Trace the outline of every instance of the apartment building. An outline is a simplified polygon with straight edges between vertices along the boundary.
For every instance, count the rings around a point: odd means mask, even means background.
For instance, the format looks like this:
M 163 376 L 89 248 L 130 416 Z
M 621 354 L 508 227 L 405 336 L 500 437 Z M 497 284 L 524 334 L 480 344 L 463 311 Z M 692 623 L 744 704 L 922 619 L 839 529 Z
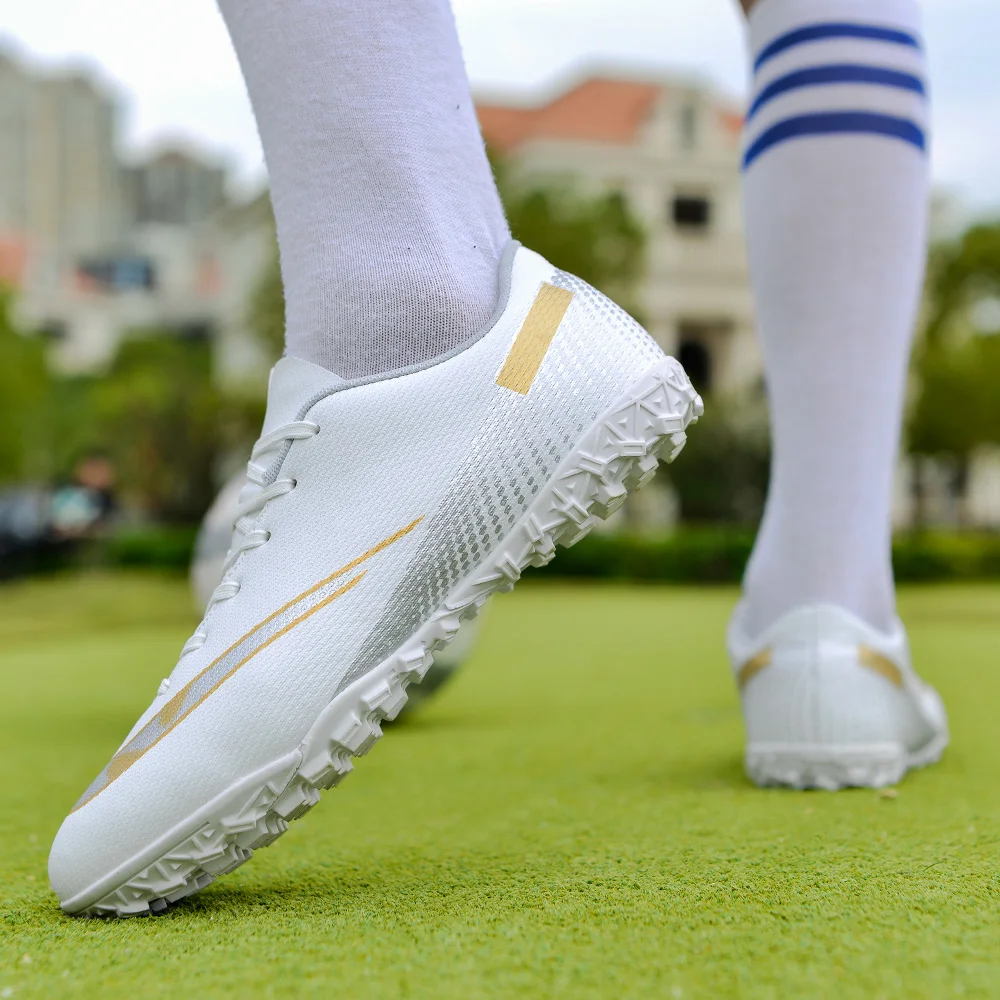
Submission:
M 76 73 L 46 75 L 32 72 L 10 57 L 0 55 L 0 278 L 43 296 L 57 290 L 77 260 L 119 242 L 126 228 L 126 208 L 116 147 L 116 108 L 113 98 L 88 76 Z
M 116 96 L 86 73 L 42 71 L 0 54 L 0 282 L 17 288 L 17 307 L 23 323 L 51 337 L 53 364 L 67 372 L 98 370 L 111 360 L 122 337 L 135 328 L 164 327 L 207 336 L 214 324 L 221 282 L 213 217 L 225 204 L 225 173 L 220 166 L 189 150 L 167 149 L 127 166 L 120 151 L 119 110 Z

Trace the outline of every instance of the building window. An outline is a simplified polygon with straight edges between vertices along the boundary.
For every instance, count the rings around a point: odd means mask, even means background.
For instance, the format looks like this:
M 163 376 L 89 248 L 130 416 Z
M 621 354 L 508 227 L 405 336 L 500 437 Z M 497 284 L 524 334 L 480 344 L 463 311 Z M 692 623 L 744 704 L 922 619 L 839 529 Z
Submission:
M 111 257 L 87 258 L 77 261 L 76 272 L 76 285 L 79 290 L 114 292 L 137 289 L 152 290 L 156 287 L 154 264 L 148 257 Z
M 703 232 L 708 229 L 711 219 L 711 206 L 708 198 L 702 196 L 680 195 L 674 197 L 671 206 L 671 217 L 676 228 L 688 232 Z
M 690 150 L 696 148 L 698 135 L 698 114 L 696 106 L 692 104 L 686 104 L 680 108 L 678 119 L 679 144 L 682 149 Z
M 682 340 L 678 347 L 677 359 L 686 372 L 696 390 L 707 395 L 712 385 L 712 359 L 709 349 L 701 342 L 697 340 Z

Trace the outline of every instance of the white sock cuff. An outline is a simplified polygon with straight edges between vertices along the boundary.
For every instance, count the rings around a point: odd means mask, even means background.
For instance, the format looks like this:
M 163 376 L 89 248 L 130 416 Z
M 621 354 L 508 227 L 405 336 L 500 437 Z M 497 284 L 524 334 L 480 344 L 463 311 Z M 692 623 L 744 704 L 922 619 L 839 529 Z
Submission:
M 922 45 L 922 15 L 920 3 L 915 0 L 760 0 L 749 13 L 750 41 L 752 57 L 755 63 L 766 47 L 788 32 L 814 25 L 851 24 L 900 31 L 913 37 Z

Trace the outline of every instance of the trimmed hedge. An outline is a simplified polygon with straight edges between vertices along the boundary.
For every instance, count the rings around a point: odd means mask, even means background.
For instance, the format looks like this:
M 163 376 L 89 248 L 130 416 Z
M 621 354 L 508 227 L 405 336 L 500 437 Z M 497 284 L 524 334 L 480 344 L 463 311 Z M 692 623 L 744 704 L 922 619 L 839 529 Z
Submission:
M 673 534 L 654 536 L 623 533 L 594 533 L 570 549 L 560 549 L 558 558 L 542 570 L 530 570 L 534 578 L 574 578 L 704 584 L 739 583 L 753 545 L 754 532 L 736 528 L 686 527 Z M 11 566 L 14 575 L 81 565 L 140 567 L 187 571 L 198 528 L 191 526 L 152 526 L 128 529 L 81 546 L 65 546 L 56 551 L 37 554 L 23 565 Z M 897 582 L 926 582 L 988 580 L 1000 580 L 1000 535 L 922 533 L 898 537 L 894 542 L 893 557 Z
M 674 534 L 659 536 L 624 534 L 592 534 L 571 548 L 558 550 L 557 558 L 542 571 L 548 576 L 684 583 L 721 583 L 739 581 L 753 545 L 753 533 L 735 530 L 685 529 Z
M 171 526 L 162 525 L 123 530 L 102 541 L 101 563 L 125 567 L 151 567 L 186 571 L 190 563 L 198 527 L 185 525 Z
M 558 558 L 542 571 L 549 577 L 568 577 L 680 583 L 739 583 L 751 551 L 754 534 L 745 530 L 689 527 L 669 536 L 654 537 L 626 534 L 592 534 L 572 548 L 560 551 Z M 1000 535 L 923 533 L 898 537 L 894 542 L 893 558 L 897 582 L 925 582 L 1000 579 Z

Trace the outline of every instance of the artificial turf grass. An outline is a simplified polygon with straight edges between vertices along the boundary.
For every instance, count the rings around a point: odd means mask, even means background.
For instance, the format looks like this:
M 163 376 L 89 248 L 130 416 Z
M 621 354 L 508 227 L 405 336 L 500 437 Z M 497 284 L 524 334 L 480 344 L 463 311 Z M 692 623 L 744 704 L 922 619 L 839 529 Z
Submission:
M 0 590 L 0 879 L 4 898 L 0 942 L 0 996 L 238 996 L 268 995 L 674 997 L 923 997 L 1000 995 L 1000 880 L 997 862 L 998 798 L 1000 587 L 906 591 L 902 601 L 920 668 L 947 698 L 957 739 L 941 765 L 906 779 L 894 800 L 871 792 L 797 794 L 753 789 L 741 774 L 741 722 L 720 637 L 733 592 L 534 583 L 496 601 L 472 664 L 412 721 L 394 728 L 348 780 L 269 850 L 163 917 L 126 921 L 73 920 L 60 914 L 46 884 L 45 857 L 57 824 L 149 701 L 194 623 L 182 581 L 142 576 L 90 576 L 7 585 Z

